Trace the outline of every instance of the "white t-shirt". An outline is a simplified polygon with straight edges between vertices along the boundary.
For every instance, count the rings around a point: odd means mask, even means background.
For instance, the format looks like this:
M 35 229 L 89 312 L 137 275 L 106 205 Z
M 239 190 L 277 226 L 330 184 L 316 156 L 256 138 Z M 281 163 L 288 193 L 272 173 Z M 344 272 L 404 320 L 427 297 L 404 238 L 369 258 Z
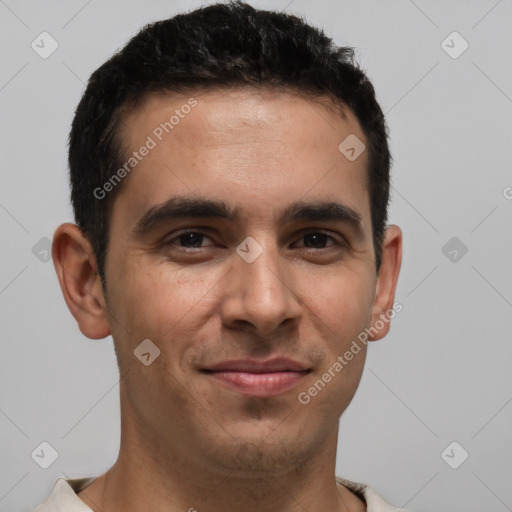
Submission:
M 47 501 L 35 508 L 33 512 L 91 512 L 91 509 L 78 497 L 76 493 L 88 487 L 96 478 L 91 476 L 90 478 L 72 479 L 67 480 L 62 478 L 58 479 L 55 484 L 52 492 Z M 375 492 L 372 488 L 364 484 L 353 482 L 336 476 L 337 481 L 365 500 L 367 505 L 367 512 L 408 512 L 403 509 L 399 509 L 392 506 L 387 503 L 380 497 Z

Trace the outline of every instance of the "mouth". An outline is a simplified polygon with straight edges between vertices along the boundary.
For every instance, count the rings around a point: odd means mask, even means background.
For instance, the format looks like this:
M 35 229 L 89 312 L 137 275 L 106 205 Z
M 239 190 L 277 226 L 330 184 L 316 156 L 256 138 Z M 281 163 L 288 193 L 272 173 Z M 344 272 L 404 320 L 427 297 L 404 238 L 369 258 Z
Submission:
M 285 358 L 274 358 L 264 361 L 249 359 L 225 361 L 201 370 L 202 373 L 214 379 L 225 387 L 244 395 L 259 397 L 270 397 L 279 395 L 288 391 L 295 387 L 312 370 L 293 360 Z

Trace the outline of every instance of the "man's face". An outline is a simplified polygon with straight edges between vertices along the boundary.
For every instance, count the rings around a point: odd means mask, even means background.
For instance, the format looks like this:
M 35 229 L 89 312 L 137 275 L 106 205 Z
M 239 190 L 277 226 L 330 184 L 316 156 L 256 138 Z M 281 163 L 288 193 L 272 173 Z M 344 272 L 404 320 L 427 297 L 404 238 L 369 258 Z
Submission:
M 167 452 L 189 458 L 217 472 L 283 470 L 325 449 L 325 440 L 337 438 L 338 419 L 351 400 L 360 380 L 365 358 L 365 347 L 305 405 L 298 399 L 345 353 L 360 332 L 370 325 L 376 289 L 375 265 L 368 192 L 366 188 L 367 151 L 351 162 L 337 147 L 350 134 L 366 140 L 354 114 L 348 111 L 345 120 L 319 103 L 279 92 L 241 90 L 202 92 L 192 95 L 197 103 L 189 109 L 189 96 L 150 95 L 142 106 L 125 117 L 122 135 L 130 154 L 152 139 L 155 144 L 132 170 L 113 206 L 106 271 L 109 318 L 121 369 L 121 398 L 124 429 L 145 445 L 157 447 L 157 458 Z M 148 367 L 134 355 L 134 350 L 148 338 L 161 352 Z M 212 209 L 202 207 L 183 215 L 190 201 L 222 203 L 231 215 L 212 215 Z M 157 128 L 179 110 L 180 114 L 168 133 Z M 325 209 L 328 203 L 338 203 L 340 209 Z

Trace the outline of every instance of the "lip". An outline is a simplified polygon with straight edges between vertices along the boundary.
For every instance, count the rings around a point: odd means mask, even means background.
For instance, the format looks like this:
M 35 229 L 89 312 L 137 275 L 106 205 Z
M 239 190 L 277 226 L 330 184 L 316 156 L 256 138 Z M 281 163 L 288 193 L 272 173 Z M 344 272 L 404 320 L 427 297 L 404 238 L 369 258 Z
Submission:
M 308 368 L 295 360 L 284 357 L 276 357 L 262 361 L 254 359 L 241 359 L 224 361 L 208 367 L 205 370 L 214 372 L 219 371 L 233 371 L 253 373 L 266 373 L 292 371 L 293 372 L 299 372 L 308 370 Z
M 291 359 L 280 357 L 262 361 L 251 359 L 241 359 L 221 362 L 202 370 L 206 375 L 210 376 L 228 388 L 244 395 L 260 397 L 271 397 L 284 393 L 297 385 L 311 370 L 300 363 Z

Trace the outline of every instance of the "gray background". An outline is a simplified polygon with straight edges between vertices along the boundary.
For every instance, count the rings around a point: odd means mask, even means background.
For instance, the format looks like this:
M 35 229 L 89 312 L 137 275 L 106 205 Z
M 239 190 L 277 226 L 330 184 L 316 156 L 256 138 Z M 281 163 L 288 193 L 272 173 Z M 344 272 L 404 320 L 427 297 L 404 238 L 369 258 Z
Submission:
M 512 172 L 510 159 L 512 104 L 512 1 L 327 1 L 283 0 L 273 2 L 252 0 L 254 6 L 279 9 L 303 15 L 312 23 L 321 26 L 337 43 L 358 47 L 358 58 L 370 75 L 389 123 L 394 160 L 391 220 L 404 231 L 404 257 L 396 298 L 404 308 L 393 320 L 390 335 L 371 346 L 360 389 L 341 422 L 337 473 L 349 479 L 369 483 L 391 503 L 418 511 L 512 511 L 512 345 L 511 341 L 512 297 Z M 82 336 L 64 304 L 51 261 L 45 262 L 45 246 L 59 223 L 72 220 L 67 188 L 66 141 L 73 113 L 89 75 L 144 24 L 202 4 L 196 1 L 40 1 L 0 0 L 1 38 L 0 97 L 1 120 L 0 257 L 0 303 L 2 338 L 0 365 L 0 510 L 27 511 L 46 499 L 57 477 L 93 476 L 104 472 L 116 459 L 119 443 L 118 373 L 111 339 L 92 341 Z M 48 59 L 42 59 L 30 46 L 41 31 L 48 31 L 60 46 Z M 45 471 L 30 456 L 43 440 L 58 451 L 58 459 Z M 469 48 L 456 59 L 447 54 L 440 43 L 455 30 L 469 43 Z M 470 457 L 455 470 L 440 455 L 453 440 L 461 446 L 448 451 L 452 465 L 460 462 L 463 448 Z M 447 39 L 453 53 L 461 48 L 461 40 Z M 442 249 L 452 237 L 458 237 L 457 246 Z M 461 258 L 460 242 L 469 249 Z

